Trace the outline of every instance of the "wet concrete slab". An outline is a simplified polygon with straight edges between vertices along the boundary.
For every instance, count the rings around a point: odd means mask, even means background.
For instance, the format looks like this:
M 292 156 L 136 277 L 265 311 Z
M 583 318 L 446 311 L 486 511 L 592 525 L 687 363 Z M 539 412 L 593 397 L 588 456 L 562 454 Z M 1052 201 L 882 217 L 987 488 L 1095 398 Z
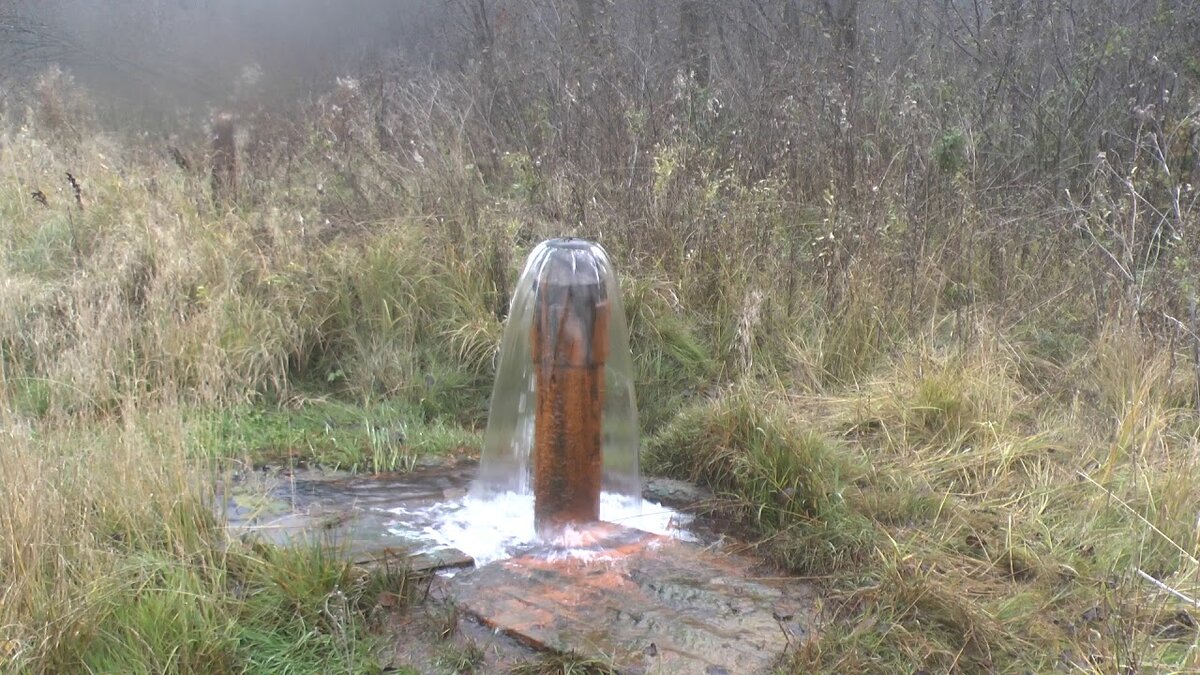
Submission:
M 473 566 L 472 557 L 454 548 L 431 549 L 430 538 L 421 531 L 430 525 L 421 514 L 424 508 L 452 501 L 465 496 L 476 476 L 478 466 L 472 462 L 457 462 L 423 468 L 407 473 L 368 475 L 313 469 L 280 467 L 248 473 L 228 482 L 222 492 L 222 509 L 230 535 L 277 545 L 317 542 L 339 550 L 355 564 L 403 564 L 414 571 L 433 571 Z M 712 495 L 680 481 L 649 479 L 645 485 L 646 497 L 667 503 L 690 507 Z M 702 526 L 696 533 L 698 538 L 708 538 Z
M 534 648 L 611 660 L 624 672 L 718 675 L 722 673 L 769 673 L 790 648 L 809 639 L 815 625 L 816 597 L 811 587 L 799 581 L 757 579 L 748 574 L 754 562 L 660 536 L 602 523 L 586 532 L 585 541 L 575 541 L 568 547 L 545 547 L 459 575 L 451 592 L 461 609 L 479 621 Z
M 257 539 L 275 545 L 315 542 L 337 549 L 351 562 L 362 565 L 401 565 L 418 572 L 467 567 L 475 564 L 471 557 L 454 549 L 429 550 L 429 541 L 397 531 L 393 526 L 397 518 L 391 510 L 398 505 L 417 507 L 459 497 L 466 493 L 473 475 L 472 467 L 449 466 L 431 468 L 406 474 L 354 475 L 307 470 L 287 471 L 245 479 L 224 493 L 224 513 L 230 534 L 236 537 Z
M 427 468 L 412 473 L 375 476 L 283 469 L 244 476 L 221 491 L 230 535 L 282 545 L 311 541 L 334 547 L 352 563 L 365 566 L 394 565 L 421 572 L 456 571 L 438 578 L 446 599 L 458 606 L 464 615 L 527 649 L 578 654 L 614 663 L 627 673 L 768 673 L 783 654 L 809 638 L 814 628 L 816 596 L 807 583 L 754 576 L 755 560 L 730 554 L 724 537 L 694 522 L 689 530 L 703 546 L 606 523 L 583 529 L 563 544 L 526 546 L 509 558 L 474 569 L 473 558 L 453 548 L 431 548 L 429 538 L 419 536 L 419 528 L 397 527 L 397 506 L 412 511 L 464 496 L 476 474 L 473 463 Z M 645 486 L 646 497 L 694 509 L 711 499 L 711 495 L 679 481 L 651 480 Z

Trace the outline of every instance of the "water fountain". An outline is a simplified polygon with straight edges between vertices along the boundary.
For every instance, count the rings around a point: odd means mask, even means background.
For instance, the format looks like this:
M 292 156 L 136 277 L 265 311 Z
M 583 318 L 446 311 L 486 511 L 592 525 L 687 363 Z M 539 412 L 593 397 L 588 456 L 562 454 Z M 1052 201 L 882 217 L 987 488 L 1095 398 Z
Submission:
M 530 254 L 514 292 L 499 355 L 481 461 L 477 471 L 467 467 L 383 477 L 352 477 L 337 481 L 292 480 L 289 490 L 276 490 L 281 505 L 264 518 L 234 510 L 229 513 L 244 528 L 284 542 L 311 530 L 313 523 L 330 517 L 346 524 L 337 531 L 338 538 L 364 554 L 392 548 L 422 557 L 419 565 L 435 568 L 488 564 L 543 545 L 547 555 L 594 559 L 607 555 L 597 540 L 599 521 L 691 541 L 690 516 L 642 499 L 639 469 L 639 432 L 629 337 L 618 281 L 606 252 L 597 244 L 580 239 L 555 239 L 541 243 Z M 341 517 L 349 506 L 354 518 Z
M 632 670 L 680 673 L 765 672 L 794 640 L 806 637 L 814 604 L 805 585 L 768 583 L 745 576 L 751 562 L 688 543 L 695 539 L 678 528 L 691 518 L 642 499 L 639 469 L 639 433 L 629 338 L 617 280 L 608 257 L 600 245 L 580 239 L 556 239 L 541 243 L 530 255 L 514 293 L 501 348 L 480 465 L 470 489 L 463 494 L 465 475 L 459 468 L 385 478 L 357 478 L 303 488 L 306 494 L 329 494 L 335 502 L 351 499 L 360 512 L 346 534 L 380 533 L 375 516 L 387 519 L 382 534 L 363 542 L 372 560 L 399 560 L 410 569 L 442 570 L 457 607 L 480 624 L 538 649 L 603 655 Z M 451 578 L 449 568 L 476 568 Z
M 483 500 L 501 495 L 533 496 L 535 528 L 540 536 L 549 537 L 566 525 L 599 521 L 602 490 L 613 498 L 606 501 L 635 510 L 640 505 L 639 446 L 637 413 L 628 332 L 617 281 L 606 253 L 599 245 L 580 239 L 556 239 L 542 243 L 530 255 L 514 294 L 499 360 L 478 479 L 472 493 Z
M 795 591 L 769 586 L 744 577 L 745 562 L 626 525 L 642 506 L 638 456 L 639 438 L 629 338 L 615 274 L 602 247 L 577 238 L 545 241 L 530 255 L 515 292 L 503 340 L 479 474 L 469 499 L 492 505 L 532 499 L 532 521 L 538 539 L 532 547 L 467 574 L 454 592 L 460 607 L 485 625 L 536 647 L 568 652 L 590 651 L 606 654 L 630 669 L 686 673 L 758 672 L 766 669 L 789 642 L 804 635 L 808 621 L 800 618 Z

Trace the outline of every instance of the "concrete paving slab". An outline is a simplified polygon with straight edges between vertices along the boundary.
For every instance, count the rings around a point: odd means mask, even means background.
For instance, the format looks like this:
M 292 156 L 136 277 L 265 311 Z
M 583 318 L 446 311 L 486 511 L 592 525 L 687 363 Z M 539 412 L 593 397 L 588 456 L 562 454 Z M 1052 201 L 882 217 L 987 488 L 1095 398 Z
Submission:
M 535 648 L 610 660 L 624 672 L 719 675 L 769 672 L 790 647 L 809 639 L 815 627 L 815 595 L 811 586 L 796 580 L 759 580 L 748 575 L 751 561 L 706 551 L 702 547 L 601 522 L 571 546 L 545 547 L 459 575 L 452 591 L 459 607 L 485 624 Z

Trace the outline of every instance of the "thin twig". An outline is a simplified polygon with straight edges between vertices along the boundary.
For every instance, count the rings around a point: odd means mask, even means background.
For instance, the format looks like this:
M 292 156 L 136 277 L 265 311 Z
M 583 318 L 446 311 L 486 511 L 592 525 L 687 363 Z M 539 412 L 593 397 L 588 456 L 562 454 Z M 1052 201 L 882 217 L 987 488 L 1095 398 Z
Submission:
M 1200 565 L 1200 561 L 1197 560 L 1195 556 L 1184 549 L 1166 534 L 1141 514 L 1131 507 L 1127 502 L 1107 488 L 1102 485 L 1083 471 L 1077 471 L 1077 475 L 1101 490 L 1127 510 L 1135 517 L 1157 534 L 1184 556 L 1194 565 Z
M 1189 309 L 1189 320 L 1191 327 L 1191 336 L 1193 340 L 1193 366 L 1195 374 L 1196 386 L 1196 403 L 1197 413 L 1200 414 L 1200 318 L 1198 318 L 1197 305 L 1197 295 L 1194 290 L 1190 298 Z
M 1193 606 L 1200 607 L 1200 602 L 1177 590 L 1167 585 L 1161 581 L 1148 574 L 1139 568 L 1135 568 L 1135 572 L 1144 579 L 1148 581 L 1160 589 Z

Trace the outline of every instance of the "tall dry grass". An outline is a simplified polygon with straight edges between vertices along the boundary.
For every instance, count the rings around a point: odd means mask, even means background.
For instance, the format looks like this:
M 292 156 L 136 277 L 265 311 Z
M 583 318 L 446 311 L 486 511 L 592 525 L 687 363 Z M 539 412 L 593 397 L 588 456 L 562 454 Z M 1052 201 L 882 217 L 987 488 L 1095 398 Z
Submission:
M 1200 589 L 1198 525 L 1200 424 L 1188 396 L 1191 371 L 1128 330 L 1110 329 L 1097 336 L 1056 374 L 1054 388 L 1022 372 L 1037 360 L 1028 344 L 1012 340 L 987 321 L 973 325 L 971 343 L 939 335 L 939 326 L 903 342 L 873 377 L 855 386 L 773 396 L 746 382 L 682 413 L 650 442 L 651 467 L 699 480 L 717 489 L 716 510 L 762 532 L 761 551 L 793 570 L 825 581 L 832 594 L 832 630 L 795 653 L 795 672 L 893 672 L 918 665 L 937 671 L 1039 672 L 1061 668 L 1083 672 L 1176 671 L 1194 667 L 1197 638 L 1191 601 Z
M 366 623 L 381 590 L 404 592 L 404 581 L 376 578 L 352 571 L 336 552 L 319 548 L 272 551 L 227 541 L 214 504 L 211 477 L 190 458 L 180 409 L 140 410 L 130 404 L 120 420 L 23 424 L 6 411 L 4 418 L 6 438 L 0 453 L 0 668 L 7 672 L 365 672 L 376 666 Z
M 0 260 L 4 266 L 0 297 L 0 465 L 0 670 L 22 672 L 367 672 L 377 667 L 367 627 L 379 593 L 406 581 L 361 575 L 326 548 L 271 551 L 227 541 L 214 497 L 216 469 L 206 448 L 196 448 L 191 412 L 292 399 L 317 386 L 362 400 L 392 396 L 448 407 L 477 374 L 431 368 L 432 355 L 469 354 L 496 324 L 494 316 L 447 292 L 475 283 L 422 253 L 418 228 L 405 221 L 378 222 L 341 234 L 328 222 L 314 233 L 304 223 L 323 223 L 313 208 L 263 197 L 254 206 L 226 208 L 210 200 L 203 175 L 183 170 L 157 148 L 99 132 L 86 117 L 70 119 L 72 134 L 36 114 L 21 124 L 6 123 L 0 135 Z M 475 331 L 440 342 L 472 312 L 484 317 Z M 79 199 L 66 174 L 78 178 Z
M 298 117 L 245 116 L 236 203 L 213 203 L 202 164 L 182 169 L 156 140 L 100 131 L 80 112 L 66 125 L 35 113 L 0 130 L 0 260 L 0 385 L 8 443 L 0 470 L 6 582 L 0 652 L 33 670 L 149 663 L 169 669 L 282 669 L 292 662 L 271 647 L 302 639 L 304 669 L 361 667 L 360 611 L 352 607 L 334 619 L 327 608 L 353 580 L 318 554 L 287 558 L 224 550 L 180 420 L 197 408 L 296 406 L 315 396 L 362 404 L 400 400 L 434 419 L 476 425 L 483 416 L 506 297 L 523 254 L 542 237 L 574 234 L 602 239 L 623 274 L 650 467 L 708 483 L 718 491 L 720 512 L 757 532 L 764 555 L 825 585 L 831 622 L 820 638 L 793 654 L 796 671 L 1046 671 L 1186 670 L 1195 660 L 1194 609 L 1162 587 L 1196 598 L 1197 392 L 1187 329 L 1166 320 L 1186 280 L 1165 268 L 1152 270 L 1170 292 L 1149 302 L 1100 263 L 1095 242 L 1080 235 L 1073 209 L 990 210 L 968 172 L 945 178 L 930 220 L 885 195 L 855 205 L 830 192 L 820 203 L 798 203 L 786 183 L 726 171 L 696 136 L 654 146 L 653 169 L 624 184 L 565 162 L 551 167 L 519 147 L 482 154 L 459 82 L 442 89 L 421 82 L 392 94 L 388 123 L 410 135 L 402 140 L 380 131 L 381 104 L 349 80 Z M 199 133 L 181 152 L 202 159 L 206 143 Z M 64 177 L 68 170 L 81 181 L 82 207 Z

